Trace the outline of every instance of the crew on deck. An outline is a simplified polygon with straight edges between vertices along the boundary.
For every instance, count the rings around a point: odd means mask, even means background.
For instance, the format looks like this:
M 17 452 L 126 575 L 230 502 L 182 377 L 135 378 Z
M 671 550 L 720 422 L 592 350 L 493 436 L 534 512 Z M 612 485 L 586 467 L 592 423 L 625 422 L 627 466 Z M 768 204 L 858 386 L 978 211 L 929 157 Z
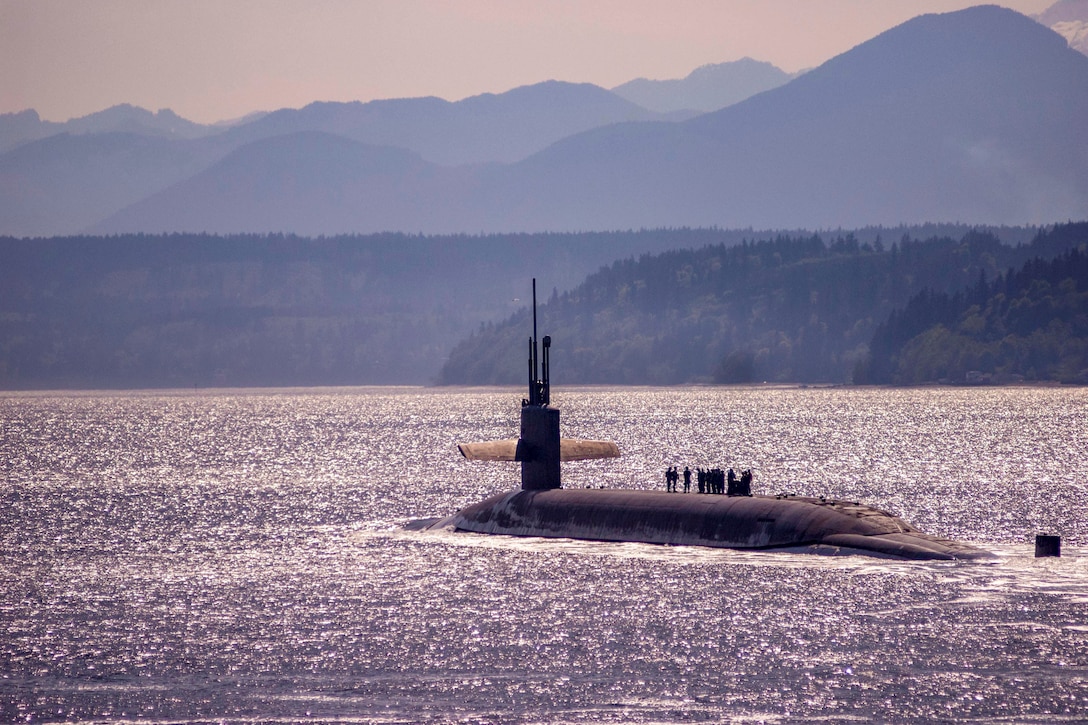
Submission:
M 698 466 L 695 472 L 697 492 L 701 494 L 706 493 L 733 496 L 752 496 L 751 490 L 753 478 L 751 469 L 744 469 L 738 477 L 732 467 L 727 472 L 717 467 L 705 470 Z M 678 492 L 678 486 L 681 474 L 676 466 L 668 466 L 665 476 L 667 492 Z M 689 466 L 685 466 L 683 473 L 683 493 L 691 492 L 692 472 Z

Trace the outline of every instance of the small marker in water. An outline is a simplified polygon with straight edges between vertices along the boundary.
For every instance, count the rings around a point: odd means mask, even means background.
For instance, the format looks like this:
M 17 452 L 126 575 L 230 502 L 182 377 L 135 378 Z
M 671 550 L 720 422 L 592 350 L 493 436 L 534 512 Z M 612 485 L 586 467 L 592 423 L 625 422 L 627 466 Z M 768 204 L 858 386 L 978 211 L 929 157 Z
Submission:
M 1048 557 L 1060 557 L 1061 541 L 1061 537 L 1057 535 L 1053 535 L 1037 534 L 1035 545 L 1035 558 Z

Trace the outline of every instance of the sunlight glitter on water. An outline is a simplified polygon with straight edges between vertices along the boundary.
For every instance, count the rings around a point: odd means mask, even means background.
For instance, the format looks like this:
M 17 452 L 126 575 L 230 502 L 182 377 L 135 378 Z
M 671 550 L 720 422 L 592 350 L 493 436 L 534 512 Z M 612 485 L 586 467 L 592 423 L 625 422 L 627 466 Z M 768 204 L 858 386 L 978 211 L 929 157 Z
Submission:
M 927 531 L 981 543 L 1001 555 L 991 563 L 904 563 L 861 557 L 831 557 L 403 531 L 410 519 L 443 515 L 518 483 L 517 464 L 479 464 L 458 457 L 456 442 L 515 437 L 521 390 L 428 390 L 388 389 L 8 396 L 0 399 L 0 489 L 6 514 L 0 522 L 0 720 L 355 720 L 371 722 L 681 722 L 730 719 L 1047 722 L 1088 717 L 1088 538 L 1080 508 L 1088 471 L 1086 391 L 1065 389 L 805 390 L 773 388 L 565 389 L 554 394 L 567 436 L 617 439 L 625 457 L 566 466 L 568 486 L 661 487 L 666 465 L 753 467 L 760 491 L 840 496 L 892 510 Z M 1044 529 L 1064 535 L 1062 559 L 1034 560 L 1031 540 Z

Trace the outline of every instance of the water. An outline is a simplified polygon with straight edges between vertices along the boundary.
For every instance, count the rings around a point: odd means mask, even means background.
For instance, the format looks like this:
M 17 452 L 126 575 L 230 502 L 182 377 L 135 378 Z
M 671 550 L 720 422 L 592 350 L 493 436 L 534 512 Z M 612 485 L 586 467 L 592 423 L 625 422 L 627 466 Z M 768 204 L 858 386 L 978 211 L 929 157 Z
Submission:
M 467 462 L 456 453 L 456 442 L 515 436 L 521 391 L 398 389 L 7 395 L 0 403 L 0 721 L 126 721 L 595 722 L 846 721 L 1047 722 L 1088 720 L 1088 525 L 1083 514 L 1088 468 L 1088 391 L 1081 389 L 556 389 L 565 435 L 618 440 L 624 458 L 564 465 L 567 486 L 663 487 L 666 465 L 753 467 L 757 492 L 830 495 L 890 508 L 925 531 L 977 543 L 1001 554 L 994 563 L 904 563 L 874 559 L 406 532 L 405 521 L 440 515 L 517 484 L 517 464 Z M 1062 559 L 1033 559 L 1033 538 L 1039 531 L 1063 534 Z

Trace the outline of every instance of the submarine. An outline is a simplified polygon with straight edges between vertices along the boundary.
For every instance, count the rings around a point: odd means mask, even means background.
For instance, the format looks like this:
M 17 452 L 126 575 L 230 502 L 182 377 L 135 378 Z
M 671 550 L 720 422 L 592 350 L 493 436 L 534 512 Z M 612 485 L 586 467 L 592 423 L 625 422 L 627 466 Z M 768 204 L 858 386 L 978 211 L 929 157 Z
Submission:
M 862 503 L 791 495 L 704 495 L 645 490 L 562 488 L 560 463 L 567 461 L 619 457 L 620 451 L 615 442 L 564 438 L 560 434 L 560 411 L 550 405 L 550 336 L 542 338 L 542 357 L 538 357 L 536 305 L 536 283 L 533 279 L 533 334 L 529 341 L 529 391 L 521 406 L 520 436 L 515 439 L 458 445 L 466 460 L 521 462 L 521 489 L 499 493 L 444 518 L 414 522 L 409 528 L 520 536 L 713 547 L 742 550 L 803 552 L 836 555 L 858 554 L 905 560 L 969 560 L 994 558 L 993 554 L 969 544 L 923 533 L 891 513 Z

